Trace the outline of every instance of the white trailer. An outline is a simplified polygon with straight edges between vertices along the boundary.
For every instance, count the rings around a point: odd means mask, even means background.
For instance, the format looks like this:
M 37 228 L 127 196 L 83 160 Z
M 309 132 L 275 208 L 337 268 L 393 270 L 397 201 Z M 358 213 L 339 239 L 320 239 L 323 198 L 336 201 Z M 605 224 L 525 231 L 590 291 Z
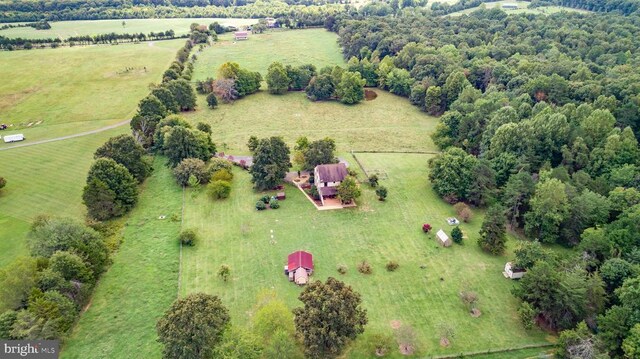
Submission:
M 23 134 L 16 134 L 14 135 L 8 135 L 4 136 L 4 141 L 5 143 L 16 142 L 25 140 L 25 138 Z

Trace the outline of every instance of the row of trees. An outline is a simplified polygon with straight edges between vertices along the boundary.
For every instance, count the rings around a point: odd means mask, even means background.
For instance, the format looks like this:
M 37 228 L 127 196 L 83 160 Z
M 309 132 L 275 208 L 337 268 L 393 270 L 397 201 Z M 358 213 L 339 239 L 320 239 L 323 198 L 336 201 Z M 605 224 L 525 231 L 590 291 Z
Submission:
M 53 339 L 65 339 L 87 301 L 97 280 L 109 263 L 109 250 L 101 233 L 73 220 L 65 218 L 52 218 L 41 216 L 34 221 L 28 238 L 29 252 L 30 256 L 19 257 L 0 270 L 0 338 L 18 340 Z M 104 228 L 96 224 L 97 229 Z
M 361 296 L 349 286 L 333 278 L 329 278 L 325 283 L 318 281 L 308 285 L 298 297 L 304 306 L 296 309 L 291 313 L 283 301 L 279 300 L 273 292 L 262 292 L 258 297 L 258 304 L 255 309 L 251 332 L 231 326 L 229 312 L 217 296 L 200 293 L 192 294 L 175 301 L 159 320 L 156 326 L 159 340 L 163 345 L 163 358 L 216 358 L 239 357 L 246 359 L 256 359 L 265 357 L 297 359 L 303 357 L 301 345 L 307 358 L 334 358 L 341 354 L 346 345 L 364 331 L 364 327 L 367 323 L 367 311 L 361 308 Z M 296 340 L 296 335 L 301 339 L 301 343 Z
M 93 35 L 72 36 L 63 40 L 59 38 L 41 38 L 37 39 L 25 38 L 12 38 L 0 36 L 0 49 L 4 49 L 10 51 L 20 49 L 30 50 L 36 47 L 49 47 L 56 48 L 60 46 L 70 46 L 96 44 L 116 44 L 122 42 L 133 42 L 155 40 L 163 40 L 176 38 L 174 30 L 166 30 L 168 31 L 152 32 L 148 34 L 140 33 L 127 33 L 121 34 L 113 33 Z

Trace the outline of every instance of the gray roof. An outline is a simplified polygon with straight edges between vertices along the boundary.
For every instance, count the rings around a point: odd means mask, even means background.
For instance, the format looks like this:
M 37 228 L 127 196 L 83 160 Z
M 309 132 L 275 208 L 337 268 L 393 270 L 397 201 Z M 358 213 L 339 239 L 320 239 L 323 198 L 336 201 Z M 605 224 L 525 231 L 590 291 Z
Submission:
M 316 182 L 339 182 L 343 181 L 348 174 L 347 168 L 344 163 L 340 163 L 336 164 L 329 164 L 315 166 L 319 176 L 316 180 Z

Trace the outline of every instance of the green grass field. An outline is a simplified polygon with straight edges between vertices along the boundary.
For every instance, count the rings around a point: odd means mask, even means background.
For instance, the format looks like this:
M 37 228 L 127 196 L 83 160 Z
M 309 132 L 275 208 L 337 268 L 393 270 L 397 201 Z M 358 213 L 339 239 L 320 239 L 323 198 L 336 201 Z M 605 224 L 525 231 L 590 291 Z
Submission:
M 157 160 L 154 165 L 156 170 L 144 185 L 144 191 L 137 206 L 128 217 L 123 234 L 123 244 L 114 259 L 114 263 L 101 279 L 91 302 L 89 310 L 82 315 L 73 335 L 64 347 L 61 357 L 82 359 L 89 358 L 159 358 L 161 349 L 156 336 L 155 325 L 157 320 L 176 298 L 177 290 L 179 247 L 176 239 L 180 228 L 179 218 L 182 200 L 182 191 L 175 183 L 170 171 L 164 166 L 163 160 Z M 166 220 L 157 219 L 161 215 L 166 215 Z
M 11 38 L 19 37 L 28 39 L 45 38 L 58 38 L 65 39 L 71 36 L 92 35 L 111 33 L 142 33 L 147 34 L 151 32 L 156 32 L 170 30 L 174 30 L 177 35 L 189 34 L 189 27 L 191 23 L 208 24 L 216 21 L 225 26 L 243 26 L 256 23 L 257 19 L 221 18 L 174 18 L 172 19 L 136 19 L 114 20 L 86 20 L 70 21 L 50 22 L 51 29 L 45 30 L 39 30 L 29 27 L 23 27 L 0 30 L 0 35 Z M 124 20 L 126 26 L 121 26 Z
M 15 149 L 0 151 L 1 175 L 7 179 L 7 186 L 0 191 L 0 266 L 4 266 L 18 255 L 27 253 L 25 242 L 27 232 L 32 219 L 40 214 L 83 218 L 85 211 L 81 196 L 88 170 L 93 160 L 94 150 L 111 137 L 129 131 L 128 125 L 115 129 L 96 134 L 63 141 Z
M 250 35 L 248 40 L 234 42 L 231 34 L 226 34 L 220 37 L 220 41 L 201 52 L 196 53 L 198 58 L 193 77 L 194 80 L 216 77 L 216 72 L 220 65 L 228 61 L 237 62 L 243 67 L 253 71 L 259 71 L 265 76 L 269 65 L 275 61 L 280 61 L 284 64 L 299 65 L 311 63 L 320 68 L 329 65 L 345 65 L 344 61 L 337 43 L 336 35 L 323 29 L 309 29 L 307 30 L 273 30 L 260 34 Z
M 171 40 L 150 43 L 94 46 L 26 51 L 0 52 L 0 79 L 0 123 L 11 125 L 10 129 L 0 132 L 2 136 L 15 133 L 23 133 L 29 142 L 62 136 L 95 129 L 119 122 L 128 118 L 135 112 L 138 101 L 148 93 L 148 84 L 160 81 L 161 76 L 175 56 L 176 51 L 183 44 L 184 40 Z M 0 148 L 9 146 L 1 141 Z M 126 72 L 127 67 L 134 69 Z
M 245 327 L 250 320 L 256 293 L 261 289 L 275 289 L 291 308 L 298 306 L 297 296 L 301 289 L 288 282 L 282 271 L 288 253 L 302 248 L 314 254 L 316 269 L 313 278 L 323 280 L 331 275 L 343 280 L 360 292 L 370 319 L 365 336 L 375 333 L 392 333 L 391 322 L 398 321 L 415 329 L 419 341 L 415 344 L 423 356 L 502 348 L 544 342 L 544 335 L 538 331 L 528 332 L 521 328 L 516 311 L 516 301 L 509 292 L 515 283 L 504 278 L 501 273 L 508 256 L 496 257 L 482 253 L 475 241 L 481 222 L 480 213 L 471 223 L 460 226 L 468 237 L 465 245 L 442 248 L 436 243 L 433 235 L 422 234 L 421 225 L 426 222 L 450 232 L 446 218 L 455 214 L 452 207 L 440 200 L 428 186 L 426 165 L 429 155 L 387 154 L 357 154 L 365 168 L 384 171 L 389 178 L 380 182 L 390 190 L 387 202 L 378 202 L 373 190 L 363 186 L 364 195 L 356 209 L 318 212 L 300 191 L 289 185 L 286 198 L 280 209 L 258 212 L 253 207 L 258 197 L 251 189 L 250 177 L 247 173 L 236 171 L 232 196 L 225 201 L 213 202 L 203 193 L 187 193 L 184 220 L 184 228 L 195 228 L 203 239 L 197 246 L 184 250 L 181 293 L 204 292 L 219 295 L 229 307 L 234 323 Z M 472 319 L 458 298 L 458 293 L 466 289 L 479 293 L 483 316 Z M 449 323 L 455 328 L 456 336 L 451 347 L 446 349 L 439 347 L 438 325 L 443 322 Z M 217 270 L 222 263 L 231 266 L 232 278 L 227 284 L 216 278 Z M 372 276 L 357 273 L 356 264 L 365 259 L 375 268 Z M 348 358 L 366 358 L 371 356 L 357 342 Z M 396 272 L 387 272 L 384 267 L 389 260 L 396 260 L 401 266 Z M 347 275 L 338 275 L 336 268 L 340 263 L 349 267 Z
M 498 1 L 494 2 L 488 2 L 476 7 L 459 11 L 446 15 L 447 16 L 458 16 L 471 13 L 479 9 L 483 6 L 488 9 L 497 8 L 501 8 L 503 4 L 518 4 L 518 9 L 502 9 L 508 14 L 532 14 L 541 15 L 539 14 L 547 15 L 563 11 L 583 13 L 590 13 L 590 11 L 559 6 L 546 6 L 533 8 L 529 8 L 530 2 L 528 1 Z

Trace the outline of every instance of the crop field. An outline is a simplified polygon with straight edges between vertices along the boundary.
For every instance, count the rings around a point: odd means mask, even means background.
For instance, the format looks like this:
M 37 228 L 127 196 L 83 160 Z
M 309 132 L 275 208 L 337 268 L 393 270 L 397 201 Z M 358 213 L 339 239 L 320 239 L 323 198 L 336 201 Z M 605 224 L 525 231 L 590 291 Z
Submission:
M 488 9 L 497 8 L 501 8 L 505 4 L 518 4 L 518 9 L 502 9 L 508 14 L 535 14 L 537 15 L 542 14 L 547 15 L 563 11 L 583 13 L 590 13 L 590 11 L 559 6 L 546 6 L 533 8 L 529 8 L 530 2 L 528 1 L 498 1 L 494 2 L 488 2 L 476 7 L 459 11 L 446 15 L 447 16 L 458 16 L 471 13 L 479 9 L 483 6 Z
M 257 19 L 221 18 L 173 18 L 171 19 L 136 19 L 114 20 L 88 20 L 68 21 L 50 22 L 51 29 L 45 30 L 37 30 L 31 27 L 22 27 L 0 30 L 0 35 L 5 37 L 14 38 L 18 37 L 30 39 L 45 38 L 56 38 L 65 39 L 72 36 L 91 35 L 110 33 L 142 33 L 147 34 L 151 32 L 156 32 L 170 30 L 174 30 L 177 36 L 188 34 L 190 24 L 194 23 L 205 24 L 207 25 L 216 21 L 225 26 L 246 26 L 257 22 Z
M 126 120 L 135 113 L 138 101 L 148 93 L 148 84 L 160 81 L 162 74 L 173 60 L 177 50 L 185 40 L 170 40 L 136 44 L 107 45 L 23 51 L 0 51 L 0 79 L 0 122 L 10 125 L 9 130 L 1 131 L 0 136 L 22 132 L 29 142 L 57 137 L 100 128 Z M 10 146 L 1 141 L 0 148 Z
M 87 172 L 93 160 L 93 152 L 110 137 L 129 131 L 128 125 L 115 129 L 83 137 L 33 146 L 0 151 L 0 162 L 2 166 L 2 175 L 8 181 L 7 185 L 0 193 L 0 267 L 5 265 L 19 255 L 27 253 L 26 244 L 26 236 L 32 219 L 40 214 L 83 218 L 85 209 L 81 197 Z
M 198 58 L 193 77 L 194 80 L 204 79 L 208 77 L 216 77 L 216 72 L 220 65 L 228 61 L 237 62 L 243 67 L 253 71 L 259 71 L 265 76 L 269 65 L 275 61 L 293 65 L 312 64 L 319 69 L 324 66 L 345 65 L 339 48 L 336 35 L 323 29 L 309 29 L 307 30 L 271 30 L 261 34 L 250 35 L 248 40 L 242 41 L 233 41 L 233 34 L 226 34 L 220 37 L 220 41 L 200 52 L 196 52 Z

